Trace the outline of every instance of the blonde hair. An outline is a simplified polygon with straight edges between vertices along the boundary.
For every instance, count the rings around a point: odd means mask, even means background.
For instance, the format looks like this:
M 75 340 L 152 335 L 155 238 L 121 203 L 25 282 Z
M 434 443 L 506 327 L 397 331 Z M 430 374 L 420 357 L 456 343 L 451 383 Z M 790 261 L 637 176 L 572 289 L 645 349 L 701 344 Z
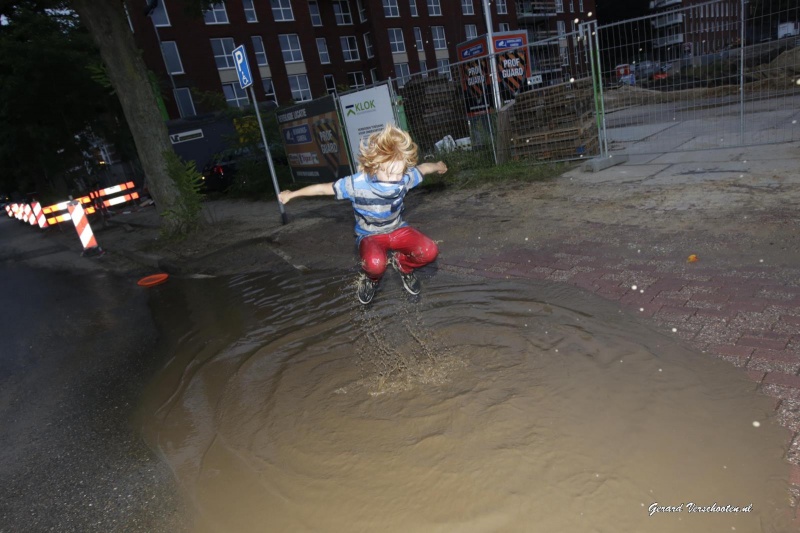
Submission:
M 406 170 L 416 166 L 418 159 L 418 148 L 408 133 L 391 124 L 386 124 L 382 130 L 371 134 L 366 141 L 362 140 L 360 144 L 360 150 L 358 170 L 374 176 L 382 164 L 401 161 L 405 164 Z

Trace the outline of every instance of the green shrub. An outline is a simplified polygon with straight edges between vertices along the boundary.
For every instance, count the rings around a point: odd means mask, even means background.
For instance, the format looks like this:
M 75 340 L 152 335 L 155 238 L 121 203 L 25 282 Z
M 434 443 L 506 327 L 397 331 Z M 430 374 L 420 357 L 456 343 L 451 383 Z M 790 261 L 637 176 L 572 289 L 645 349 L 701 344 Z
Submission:
M 170 219 L 171 224 L 164 226 L 169 228 L 166 237 L 173 238 L 185 236 L 198 227 L 202 208 L 202 177 L 194 161 L 184 162 L 174 151 L 169 150 L 164 153 L 168 174 L 176 186 L 179 196 L 177 203 L 162 213 L 164 217 Z

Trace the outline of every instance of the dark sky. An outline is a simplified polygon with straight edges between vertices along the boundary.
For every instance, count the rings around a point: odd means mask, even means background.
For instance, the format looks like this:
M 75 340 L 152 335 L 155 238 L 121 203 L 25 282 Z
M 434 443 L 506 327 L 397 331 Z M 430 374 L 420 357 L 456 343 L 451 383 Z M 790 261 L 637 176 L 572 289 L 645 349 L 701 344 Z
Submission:
M 607 23 L 644 16 L 650 14 L 649 5 L 649 0 L 597 0 L 596 5 L 598 20 L 599 24 Z

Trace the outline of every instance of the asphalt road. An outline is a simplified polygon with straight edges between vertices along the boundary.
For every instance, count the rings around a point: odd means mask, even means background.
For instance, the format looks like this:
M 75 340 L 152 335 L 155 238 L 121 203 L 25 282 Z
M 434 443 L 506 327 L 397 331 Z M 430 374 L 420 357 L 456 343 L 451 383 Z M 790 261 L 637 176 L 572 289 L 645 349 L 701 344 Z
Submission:
M 0 471 L 0 532 L 110 532 L 114 531 L 173 532 L 186 530 L 179 497 L 169 468 L 158 460 L 144 443 L 132 421 L 142 388 L 160 364 L 156 328 L 151 318 L 146 292 L 131 281 L 102 273 L 81 275 L 37 270 L 8 259 L 0 264 Z M 10 224 L 0 224 L 0 247 L 11 237 L 5 233 L 19 230 Z

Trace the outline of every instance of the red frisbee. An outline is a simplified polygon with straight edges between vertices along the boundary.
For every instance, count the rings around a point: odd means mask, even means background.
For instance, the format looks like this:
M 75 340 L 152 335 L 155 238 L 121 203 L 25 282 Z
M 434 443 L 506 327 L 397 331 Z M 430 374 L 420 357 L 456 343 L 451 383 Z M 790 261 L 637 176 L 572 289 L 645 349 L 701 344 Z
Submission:
M 169 278 L 168 274 L 164 273 L 160 273 L 141 278 L 137 283 L 139 286 L 146 287 L 150 287 L 158 285 L 165 282 Z

